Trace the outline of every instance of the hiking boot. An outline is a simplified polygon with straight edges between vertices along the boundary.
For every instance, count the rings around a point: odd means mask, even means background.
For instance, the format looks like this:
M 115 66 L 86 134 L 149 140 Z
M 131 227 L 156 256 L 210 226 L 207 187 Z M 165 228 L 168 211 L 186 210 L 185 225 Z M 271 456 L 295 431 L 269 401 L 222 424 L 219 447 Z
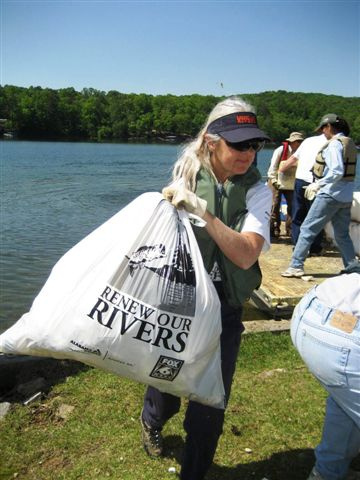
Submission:
M 294 277 L 299 278 L 305 275 L 305 274 L 304 270 L 300 268 L 288 267 L 289 268 L 285 271 L 281 273 L 281 276 L 286 277 Z
M 147 454 L 151 457 L 158 457 L 162 455 L 163 449 L 163 440 L 160 429 L 152 428 L 144 421 L 142 417 L 142 413 L 141 412 L 140 421 L 142 429 L 142 439 L 144 448 Z
M 340 274 L 349 273 L 360 273 L 360 260 L 356 259 L 354 259 L 346 267 L 340 271 Z
M 279 238 L 280 236 L 280 229 L 277 227 L 275 227 L 271 232 L 271 237 L 275 238 Z

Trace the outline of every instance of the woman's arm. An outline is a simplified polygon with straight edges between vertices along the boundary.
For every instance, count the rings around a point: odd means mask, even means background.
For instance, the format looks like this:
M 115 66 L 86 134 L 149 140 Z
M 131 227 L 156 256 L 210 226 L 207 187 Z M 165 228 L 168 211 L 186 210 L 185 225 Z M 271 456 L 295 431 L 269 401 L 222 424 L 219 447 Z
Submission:
M 343 147 L 340 141 L 332 140 L 327 148 L 324 152 L 325 156 L 326 169 L 325 170 L 326 174 L 318 181 L 319 185 L 323 186 L 327 184 L 335 183 L 343 178 L 344 170 L 344 165 L 342 157 Z
M 259 256 L 263 247 L 265 239 L 260 234 L 253 232 L 236 232 L 226 225 L 218 218 L 206 211 L 206 212 L 203 218 L 206 222 L 205 228 L 211 237 L 222 251 L 234 264 L 243 269 L 248 269 L 255 263 Z
M 298 159 L 294 154 L 291 156 L 286 160 L 280 162 L 279 169 L 277 170 L 282 173 L 286 171 L 291 167 L 296 165 L 298 160 Z
M 269 221 L 272 202 L 272 194 L 270 189 L 260 181 L 259 183 L 250 188 L 246 196 L 246 205 L 247 211 L 242 228 L 240 233 L 233 230 L 227 226 L 218 218 L 207 212 L 203 218 L 207 223 L 206 227 L 209 234 L 218 246 L 229 259 L 235 264 L 241 268 L 246 269 L 250 268 L 257 260 L 262 250 L 266 251 L 270 246 Z

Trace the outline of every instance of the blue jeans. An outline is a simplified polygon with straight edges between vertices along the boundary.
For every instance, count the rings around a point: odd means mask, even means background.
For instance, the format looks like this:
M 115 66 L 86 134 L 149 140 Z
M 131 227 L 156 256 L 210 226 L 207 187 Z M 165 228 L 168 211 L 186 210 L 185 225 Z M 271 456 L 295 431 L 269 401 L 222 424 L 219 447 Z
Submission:
M 292 207 L 292 214 L 291 212 L 292 221 L 291 236 L 293 245 L 296 245 L 298 238 L 300 234 L 300 230 L 301 226 L 307 215 L 307 214 L 311 207 L 312 202 L 306 199 L 304 195 L 305 191 L 304 187 L 308 186 L 310 183 L 300 179 L 295 179 Z M 323 230 L 316 237 L 310 247 L 310 253 L 320 253 L 322 249 Z
M 330 220 L 334 229 L 334 236 L 342 257 L 343 262 L 345 267 L 355 260 L 355 252 L 353 244 L 349 234 L 351 203 L 344 203 L 338 201 L 326 194 L 318 194 L 315 198 L 309 211 L 300 229 L 300 235 L 298 239 L 291 259 L 290 266 L 296 268 L 303 268 L 305 260 L 309 252 L 311 245 L 316 237 Z
M 358 453 L 360 448 L 360 322 L 359 319 L 352 333 L 347 333 L 337 328 L 333 327 L 330 323 L 335 311 L 316 299 L 316 287 L 305 295 L 295 309 L 291 323 L 291 338 L 302 358 L 311 372 L 329 393 L 326 406 L 326 411 L 321 442 L 315 449 L 316 462 L 315 467 L 325 480 L 339 480 L 345 478 L 351 461 Z

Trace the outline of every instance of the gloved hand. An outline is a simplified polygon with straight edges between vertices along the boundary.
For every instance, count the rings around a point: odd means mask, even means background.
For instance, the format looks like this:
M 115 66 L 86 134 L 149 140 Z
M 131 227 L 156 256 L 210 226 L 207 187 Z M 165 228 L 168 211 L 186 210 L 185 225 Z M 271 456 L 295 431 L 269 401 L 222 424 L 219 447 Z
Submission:
M 280 186 L 280 183 L 276 180 L 278 179 L 272 179 L 271 182 L 273 188 L 277 190 L 279 190 Z
M 183 208 L 187 211 L 202 218 L 205 214 L 207 205 L 206 201 L 196 196 L 196 194 L 187 189 L 184 185 L 182 180 L 173 182 L 173 183 L 163 189 L 162 193 L 165 199 L 169 201 L 178 209 Z
M 317 193 L 321 187 L 318 182 L 313 182 L 306 187 L 302 187 L 305 188 L 305 192 L 304 194 L 305 198 L 311 201 L 314 199 Z

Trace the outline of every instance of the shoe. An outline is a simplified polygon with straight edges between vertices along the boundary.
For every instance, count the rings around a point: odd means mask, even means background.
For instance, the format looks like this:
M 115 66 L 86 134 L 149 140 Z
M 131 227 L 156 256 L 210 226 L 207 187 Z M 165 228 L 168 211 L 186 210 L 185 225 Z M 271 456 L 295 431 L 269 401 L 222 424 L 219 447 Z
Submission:
M 312 470 L 310 473 L 309 478 L 308 476 L 307 480 L 324 480 L 324 479 L 315 468 L 314 466 Z
M 163 439 L 161 433 L 159 429 L 152 428 L 144 422 L 141 411 L 140 420 L 142 431 L 142 439 L 144 448 L 147 454 L 151 457 L 158 457 L 162 455 L 163 449 Z
M 288 267 L 289 268 L 285 271 L 281 273 L 281 276 L 286 277 L 294 277 L 299 278 L 305 275 L 305 274 L 304 270 L 300 268 Z
M 270 232 L 271 239 L 272 238 L 279 238 L 280 236 L 280 229 L 277 227 L 271 227 Z
M 355 259 L 349 263 L 346 268 L 342 269 L 339 274 L 360 273 L 360 261 L 357 259 Z

